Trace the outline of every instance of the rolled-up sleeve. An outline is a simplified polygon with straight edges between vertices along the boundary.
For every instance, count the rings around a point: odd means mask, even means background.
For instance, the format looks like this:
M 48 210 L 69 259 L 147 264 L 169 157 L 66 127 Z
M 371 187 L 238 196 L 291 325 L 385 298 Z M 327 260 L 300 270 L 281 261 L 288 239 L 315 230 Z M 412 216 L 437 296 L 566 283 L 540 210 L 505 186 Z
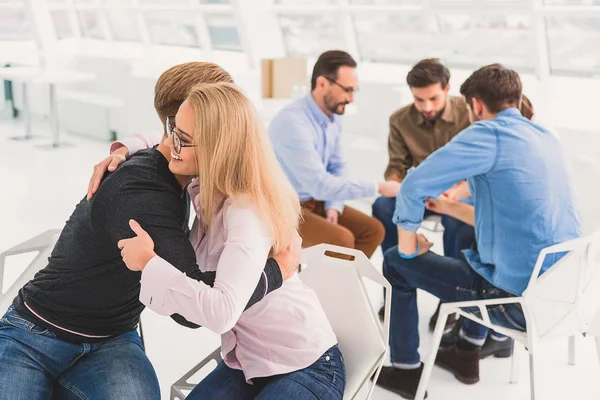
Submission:
M 432 154 L 416 168 L 410 171 L 403 182 L 396 200 L 396 206 L 393 218 L 393 222 L 405 230 L 415 232 L 421 224 L 423 217 L 426 198 L 436 198 L 453 185 L 464 179 L 488 172 L 494 167 L 497 159 L 498 145 L 497 132 L 483 121 L 473 124 L 459 134 L 447 144 Z

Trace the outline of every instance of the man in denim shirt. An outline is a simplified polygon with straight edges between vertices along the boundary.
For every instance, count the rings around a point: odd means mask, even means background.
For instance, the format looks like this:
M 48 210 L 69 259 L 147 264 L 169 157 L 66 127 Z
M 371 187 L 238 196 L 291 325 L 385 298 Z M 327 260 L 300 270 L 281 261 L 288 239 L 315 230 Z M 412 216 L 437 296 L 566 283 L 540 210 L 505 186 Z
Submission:
M 522 116 L 518 108 L 522 95 L 522 86 L 518 73 L 495 64 L 478 69 L 460 88 L 468 104 L 472 124 L 451 140 L 447 145 L 435 152 L 406 177 L 398 194 L 394 222 L 398 225 L 399 245 L 386 252 L 384 259 L 384 274 L 392 285 L 392 298 L 390 342 L 392 367 L 385 367 L 376 383 L 407 398 L 414 397 L 422 369 L 418 349 L 419 341 L 416 289 L 421 288 L 448 302 L 486 299 L 521 295 L 527 285 L 539 253 L 543 248 L 580 236 L 580 226 L 565 156 L 561 144 L 550 132 Z M 464 250 L 461 258 L 442 257 L 428 251 L 431 245 L 423 236 L 415 234 L 423 217 L 424 204 L 428 198 L 436 198 L 447 189 L 463 179 L 467 180 L 475 207 L 475 227 L 478 250 Z M 462 383 L 473 384 L 479 380 L 479 351 L 488 329 L 476 323 L 464 322 L 457 345 L 439 351 L 435 363 L 452 372 Z M 489 310 L 492 322 L 512 329 L 525 330 L 525 320 L 522 310 L 515 304 Z M 564 254 L 552 254 L 545 259 L 542 274 Z

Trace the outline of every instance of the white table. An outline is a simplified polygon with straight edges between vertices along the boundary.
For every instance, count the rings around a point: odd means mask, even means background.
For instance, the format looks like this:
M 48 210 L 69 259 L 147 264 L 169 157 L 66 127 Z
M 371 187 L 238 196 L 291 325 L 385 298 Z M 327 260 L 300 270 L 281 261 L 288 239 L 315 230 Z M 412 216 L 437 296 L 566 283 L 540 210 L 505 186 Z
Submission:
M 50 147 L 55 148 L 60 146 L 60 138 L 57 107 L 56 104 L 56 84 L 63 84 L 90 81 L 95 79 L 95 74 L 81 72 L 73 70 L 52 68 L 45 69 L 37 67 L 5 67 L 0 69 L 0 79 L 23 83 L 23 110 L 25 113 L 25 137 L 14 138 L 21 140 L 28 140 L 32 138 L 31 115 L 28 94 L 28 85 L 34 83 L 45 84 L 49 84 L 50 100 L 50 121 L 52 133 L 52 142 Z

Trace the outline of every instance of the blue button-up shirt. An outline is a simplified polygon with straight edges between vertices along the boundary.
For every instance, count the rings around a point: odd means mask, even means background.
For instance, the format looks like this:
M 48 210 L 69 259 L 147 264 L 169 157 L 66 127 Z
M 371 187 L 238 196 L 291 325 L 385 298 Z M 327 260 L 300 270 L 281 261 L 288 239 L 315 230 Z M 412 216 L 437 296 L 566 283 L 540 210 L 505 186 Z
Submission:
M 572 181 L 563 148 L 557 139 L 545 129 L 523 117 L 515 107 L 501 111 L 494 119 L 475 122 L 452 139 L 448 144 L 432 154 L 403 181 L 397 200 L 393 221 L 407 231 L 416 231 L 423 217 L 424 203 L 427 198 L 435 198 L 454 184 L 466 178 L 473 197 L 475 209 L 475 227 L 478 251 L 468 250 L 463 251 L 468 262 L 475 271 L 497 287 L 515 295 L 521 295 L 528 283 L 539 253 L 545 247 L 578 237 L 581 233 L 579 219 L 572 188 Z M 565 254 L 555 254 L 546 258 L 541 272 L 545 271 Z
M 341 118 L 336 115 L 329 117 L 319 108 L 311 93 L 293 102 L 278 113 L 269 126 L 269 135 L 278 160 L 298 194 L 301 201 L 313 199 L 325 201 L 325 209 L 334 208 L 343 213 L 343 201 L 377 195 L 377 189 L 374 181 L 349 180 L 343 177 L 345 163 L 342 157 L 340 144 L 341 128 Z

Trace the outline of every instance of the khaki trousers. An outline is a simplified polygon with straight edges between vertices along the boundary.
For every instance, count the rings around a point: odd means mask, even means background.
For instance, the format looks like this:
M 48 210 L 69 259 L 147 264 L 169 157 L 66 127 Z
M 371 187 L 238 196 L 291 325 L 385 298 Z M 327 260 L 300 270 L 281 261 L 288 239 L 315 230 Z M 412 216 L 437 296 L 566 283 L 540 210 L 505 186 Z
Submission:
M 334 224 L 328 221 L 325 217 L 324 201 L 309 200 L 302 203 L 304 220 L 300 227 L 300 234 L 303 239 L 303 247 L 308 247 L 322 243 L 326 243 L 356 249 L 364 252 L 369 259 L 383 240 L 385 233 L 385 227 L 375 218 L 367 215 L 351 207 L 345 206 L 343 213 L 339 215 L 338 224 Z

